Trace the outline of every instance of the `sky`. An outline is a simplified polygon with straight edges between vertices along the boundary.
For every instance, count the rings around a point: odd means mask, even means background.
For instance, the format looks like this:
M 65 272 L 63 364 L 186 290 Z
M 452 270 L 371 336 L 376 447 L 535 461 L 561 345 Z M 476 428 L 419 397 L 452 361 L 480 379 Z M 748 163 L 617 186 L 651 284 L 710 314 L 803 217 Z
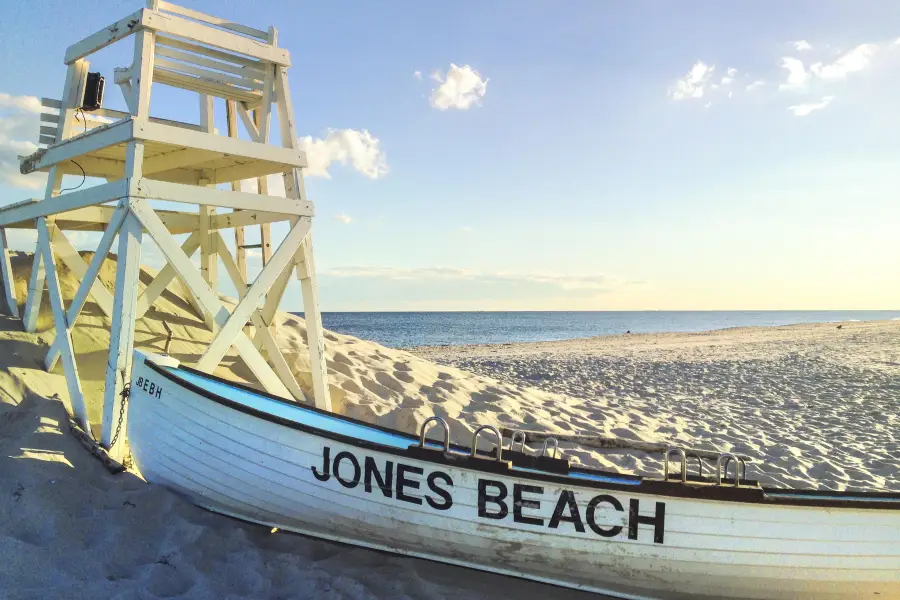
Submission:
M 900 2 L 722 2 L 460 1 L 452 3 L 404 2 L 182 2 L 186 6 L 255 27 L 277 26 L 280 45 L 291 52 L 290 80 L 301 146 L 307 151 L 306 190 L 316 207 L 313 231 L 321 310 L 630 310 L 895 309 L 900 305 L 900 109 Z M 65 71 L 62 59 L 67 46 L 140 7 L 138 2 L 12 3 L 0 23 L 0 157 L 0 205 L 43 194 L 42 176 L 19 176 L 16 155 L 34 152 L 37 135 L 36 96 L 60 97 Z M 197 122 L 198 104 L 188 94 L 155 85 L 151 114 Z M 122 42 L 96 55 L 91 65 L 111 82 L 114 68 L 130 63 L 131 43 Z M 303 310 L 298 283 L 291 283 L 281 308 Z M 104 104 L 123 110 L 120 92 L 110 82 Z M 29 233 L 17 231 L 10 243 L 31 251 Z M 98 238 L 82 232 L 72 240 L 87 250 Z M 145 261 L 158 267 L 160 252 L 145 248 Z M 251 275 L 259 268 L 259 257 L 250 257 Z

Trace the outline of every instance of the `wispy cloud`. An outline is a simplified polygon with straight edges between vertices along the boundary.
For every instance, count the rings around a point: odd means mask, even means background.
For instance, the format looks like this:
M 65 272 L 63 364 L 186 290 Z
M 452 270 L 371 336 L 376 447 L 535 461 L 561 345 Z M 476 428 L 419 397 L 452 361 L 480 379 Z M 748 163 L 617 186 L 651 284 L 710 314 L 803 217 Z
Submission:
M 805 40 L 792 41 L 791 44 L 795 49 L 797 51 L 806 51 L 812 49 L 812 45 Z
M 781 66 L 788 72 L 786 82 L 779 85 L 779 90 L 796 90 L 805 89 L 811 77 L 810 73 L 806 70 L 802 61 L 798 59 L 790 57 L 783 57 Z
M 301 149 L 307 152 L 308 167 L 305 171 L 305 175 L 331 178 L 329 168 L 335 163 L 348 165 L 369 178 L 375 179 L 385 176 L 388 171 L 386 156 L 381 148 L 379 139 L 375 137 L 367 130 L 341 129 L 329 129 L 325 138 L 302 137 L 298 139 Z
M 353 219 L 345 213 L 342 212 L 334 216 L 334 220 L 335 220 L 344 224 L 349 224 Z
M 738 73 L 738 69 L 731 67 L 727 69 L 726 74 L 721 80 L 721 85 L 726 86 L 732 83 L 735 79 Z
M 761 80 L 756 80 L 746 86 L 745 91 L 752 92 L 761 88 L 765 85 L 765 81 Z
M 705 92 L 705 88 L 709 83 L 715 69 L 715 65 L 709 65 L 701 61 L 697 61 L 686 75 L 677 81 L 669 90 L 669 96 L 676 101 L 693 98 L 702 98 Z
M 421 81 L 423 78 L 421 71 L 417 70 L 413 72 L 413 77 Z
M 39 189 L 45 184 L 46 176 L 41 174 L 22 175 L 19 170 L 18 155 L 28 155 L 36 151 L 39 128 L 39 114 L 41 110 L 40 100 L 33 96 L 17 96 L 0 92 L 0 182 L 16 187 L 33 190 Z
M 800 116 L 801 117 L 806 116 L 815 111 L 823 109 L 827 107 L 834 100 L 834 96 L 827 96 L 822 98 L 822 100 L 818 102 L 801 104 L 788 107 L 788 110 L 796 116 Z
M 569 291 L 582 290 L 606 291 L 619 286 L 641 284 L 637 281 L 627 281 L 601 274 L 593 275 L 565 275 L 542 273 L 484 272 L 450 267 L 405 268 L 386 266 L 346 266 L 322 270 L 320 274 L 325 277 L 342 278 L 373 278 L 398 281 L 455 281 L 475 283 L 538 284 Z
M 451 63 L 446 75 L 436 70 L 430 77 L 439 84 L 432 92 L 430 99 L 431 105 L 440 110 L 454 109 L 465 110 L 480 104 L 486 93 L 488 79 L 483 77 L 474 69 L 468 65 L 461 67 Z
M 860 71 L 866 68 L 870 63 L 877 49 L 876 44 L 862 44 L 848 52 L 830 64 L 816 63 L 810 66 L 810 72 L 821 79 L 828 81 L 842 80 L 846 78 L 848 74 Z

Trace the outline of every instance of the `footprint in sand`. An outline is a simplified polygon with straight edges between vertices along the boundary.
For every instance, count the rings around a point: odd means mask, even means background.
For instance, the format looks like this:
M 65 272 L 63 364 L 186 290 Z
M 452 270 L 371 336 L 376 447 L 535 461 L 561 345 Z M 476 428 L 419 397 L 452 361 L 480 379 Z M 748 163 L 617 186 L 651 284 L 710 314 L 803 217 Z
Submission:
M 388 373 L 379 371 L 375 373 L 375 378 L 378 383 L 401 394 L 405 391 L 404 387 L 398 380 Z
M 440 388 L 452 393 L 452 392 L 456 391 L 457 387 L 456 385 L 447 381 L 443 380 L 438 380 L 433 384 L 435 388 Z
M 360 381 L 365 388 L 385 401 L 391 397 L 391 390 L 388 388 L 366 377 L 361 377 Z
M 353 377 L 354 373 L 349 363 L 331 361 L 327 361 L 328 368 L 340 373 L 348 377 Z
M 393 363 L 394 370 L 408 372 L 413 370 L 408 363 L 398 361 Z
M 406 371 L 402 371 L 396 370 L 398 371 L 394 371 L 393 376 L 397 379 L 406 383 L 413 383 L 415 378 Z
M 354 380 L 350 379 L 342 383 L 341 386 L 343 390 L 356 394 L 362 393 L 362 389 L 360 387 Z
M 353 364 L 353 361 L 347 356 L 340 352 L 334 352 L 334 361 L 340 363 L 351 365 Z M 355 354 L 351 350 L 350 355 Z

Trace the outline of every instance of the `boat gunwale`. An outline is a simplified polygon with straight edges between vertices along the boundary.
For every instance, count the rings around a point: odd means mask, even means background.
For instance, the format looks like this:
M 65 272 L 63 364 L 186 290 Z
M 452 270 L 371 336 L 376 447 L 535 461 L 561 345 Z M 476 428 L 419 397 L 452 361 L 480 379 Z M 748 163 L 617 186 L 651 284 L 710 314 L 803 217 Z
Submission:
M 354 446 L 420 461 L 477 472 L 560 485 L 675 498 L 787 506 L 893 510 L 900 510 L 900 493 L 886 492 L 856 492 L 821 490 L 803 490 L 788 488 L 752 488 L 727 485 L 693 485 L 669 481 L 648 479 L 640 476 L 575 467 L 570 470 L 587 474 L 624 479 L 637 482 L 628 484 L 577 478 L 558 475 L 510 470 L 502 473 L 481 456 L 469 461 L 467 456 L 449 457 L 439 449 L 424 453 L 418 446 L 419 436 L 300 403 L 288 401 L 278 396 L 180 364 L 174 368 L 278 402 L 286 406 L 311 412 L 406 438 L 412 442 L 409 448 L 398 448 L 330 431 L 275 415 L 226 398 L 179 377 L 154 361 L 152 357 L 144 355 L 144 365 L 168 380 L 204 398 L 251 416 L 309 434 Z M 451 443 L 451 449 L 468 452 L 470 448 Z M 824 497 L 848 499 L 823 501 L 818 497 Z M 767 491 L 771 493 L 782 497 L 766 497 Z

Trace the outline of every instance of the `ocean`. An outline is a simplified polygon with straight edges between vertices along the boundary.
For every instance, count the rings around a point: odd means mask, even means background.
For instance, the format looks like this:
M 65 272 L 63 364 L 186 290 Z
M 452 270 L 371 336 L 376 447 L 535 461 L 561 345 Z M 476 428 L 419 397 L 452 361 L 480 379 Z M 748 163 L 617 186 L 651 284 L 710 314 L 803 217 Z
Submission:
M 398 348 L 426 345 L 452 345 L 560 340 L 627 333 L 693 332 L 744 326 L 768 326 L 803 323 L 900 319 L 900 310 L 894 311 L 659 311 L 609 312 L 601 311 L 577 312 L 323 312 L 323 323 L 327 329 Z

